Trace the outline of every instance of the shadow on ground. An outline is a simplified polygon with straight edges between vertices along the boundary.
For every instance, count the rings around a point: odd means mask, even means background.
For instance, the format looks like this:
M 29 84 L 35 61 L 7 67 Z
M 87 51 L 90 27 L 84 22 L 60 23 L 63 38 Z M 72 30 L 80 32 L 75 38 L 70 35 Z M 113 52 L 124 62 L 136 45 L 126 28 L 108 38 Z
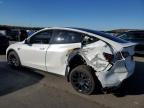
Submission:
M 7 64 L 5 61 L 1 61 L 0 64 L 0 96 L 6 95 L 12 92 L 14 92 L 18 90 L 34 84 L 40 81 L 44 76 L 40 74 L 36 73 L 29 69 L 25 69 L 25 68 L 19 70 L 11 69 Z
M 114 92 L 114 95 L 120 97 L 122 97 L 128 95 L 139 95 L 144 94 L 144 62 L 136 62 L 136 66 L 134 74 L 129 78 L 123 82 L 120 88 Z

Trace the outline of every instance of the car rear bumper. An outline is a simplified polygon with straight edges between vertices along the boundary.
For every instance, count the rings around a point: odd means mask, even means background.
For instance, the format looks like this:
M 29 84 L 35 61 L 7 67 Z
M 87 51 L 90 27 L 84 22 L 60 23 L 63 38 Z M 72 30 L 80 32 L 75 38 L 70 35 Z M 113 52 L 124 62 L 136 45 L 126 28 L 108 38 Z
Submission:
M 120 60 L 115 63 L 113 65 L 109 70 L 105 71 L 97 72 L 96 74 L 101 83 L 103 88 L 108 88 L 119 87 L 123 81 L 124 80 L 131 76 L 134 72 L 135 66 L 135 62 L 131 60 Z

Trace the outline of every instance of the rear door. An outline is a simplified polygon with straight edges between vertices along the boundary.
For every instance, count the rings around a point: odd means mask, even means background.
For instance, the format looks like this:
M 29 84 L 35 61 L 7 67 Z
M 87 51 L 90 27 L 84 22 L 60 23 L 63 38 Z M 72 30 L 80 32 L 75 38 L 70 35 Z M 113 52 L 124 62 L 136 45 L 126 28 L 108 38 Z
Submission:
M 49 46 L 50 46 L 49 44 L 52 34 L 52 30 L 45 30 L 47 31 L 42 31 L 34 35 L 27 40 L 27 43 L 26 43 L 21 46 L 20 45 L 19 52 L 20 58 L 22 65 L 38 69 L 43 70 L 45 71 L 46 69 L 45 64 L 46 52 Z
M 46 56 L 46 63 L 47 71 L 50 72 L 62 75 L 65 75 L 65 72 L 67 64 L 67 60 L 68 56 L 72 50 L 76 48 L 80 48 L 81 46 L 81 36 L 83 36 L 79 33 L 70 31 L 59 30 L 55 30 L 53 36 L 53 40 L 52 38 L 51 44 L 47 51 Z

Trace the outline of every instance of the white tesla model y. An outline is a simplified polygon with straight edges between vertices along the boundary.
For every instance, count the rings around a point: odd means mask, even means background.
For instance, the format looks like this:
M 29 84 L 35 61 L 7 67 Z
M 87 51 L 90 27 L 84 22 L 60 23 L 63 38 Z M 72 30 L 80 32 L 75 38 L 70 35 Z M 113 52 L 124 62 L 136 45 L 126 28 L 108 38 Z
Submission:
M 124 80 L 134 73 L 135 63 L 133 60 L 134 48 L 136 44 L 121 39 L 98 31 L 80 28 L 64 28 L 54 27 L 52 28 L 47 28 L 39 31 L 35 33 L 22 42 L 16 43 L 9 46 L 6 53 L 7 55 L 7 61 L 10 66 L 15 67 L 25 66 L 40 70 L 65 76 L 72 85 L 75 90 L 81 93 L 90 94 L 99 88 L 100 85 L 103 88 L 109 88 L 118 87 L 122 82 Z

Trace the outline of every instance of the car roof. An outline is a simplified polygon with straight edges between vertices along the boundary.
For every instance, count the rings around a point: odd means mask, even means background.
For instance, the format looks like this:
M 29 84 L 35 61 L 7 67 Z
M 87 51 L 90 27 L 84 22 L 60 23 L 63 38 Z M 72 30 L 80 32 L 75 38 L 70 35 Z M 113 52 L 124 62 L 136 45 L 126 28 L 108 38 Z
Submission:
M 98 38 L 106 41 L 110 40 L 118 43 L 128 43 L 128 41 L 121 39 L 117 37 L 115 37 L 104 32 L 90 29 L 84 28 L 70 27 L 48 27 L 50 28 L 46 28 L 39 31 L 48 30 L 66 30 L 82 33 L 87 34 Z

